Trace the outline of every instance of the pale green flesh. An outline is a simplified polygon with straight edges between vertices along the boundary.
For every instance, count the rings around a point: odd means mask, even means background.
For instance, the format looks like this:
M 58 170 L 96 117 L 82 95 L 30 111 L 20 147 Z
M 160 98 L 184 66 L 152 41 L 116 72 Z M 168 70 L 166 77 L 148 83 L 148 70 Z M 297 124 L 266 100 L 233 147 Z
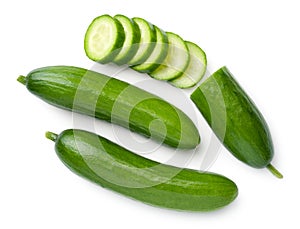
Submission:
M 130 19 L 124 16 L 118 15 L 115 16 L 115 17 L 122 25 L 124 29 L 125 35 L 125 40 L 123 46 L 118 54 L 114 59 L 114 62 L 118 62 L 126 57 L 131 50 L 132 49 L 134 34 L 133 27 L 132 23 Z
M 148 58 L 150 55 L 153 49 L 153 47 L 155 44 L 152 39 L 153 35 L 153 32 L 150 24 L 146 21 L 142 19 L 138 18 L 133 18 L 133 19 L 138 25 L 140 29 L 141 35 L 141 37 L 138 50 L 134 57 L 128 62 L 128 65 L 134 65 L 139 64 L 145 60 L 142 59 Z
M 158 66 L 157 67 L 154 65 L 161 65 L 164 60 L 168 51 L 167 37 L 166 34 L 157 27 L 155 27 L 156 33 L 156 39 L 157 39 L 155 47 L 153 51 L 149 57 L 143 64 L 137 65 L 133 67 L 134 70 L 143 72 L 147 72 L 147 70 L 151 70 L 151 69 L 155 70 Z
M 154 78 L 161 80 L 169 80 L 174 79 L 182 75 L 186 68 L 188 64 L 190 59 L 187 47 L 185 43 L 180 36 L 177 35 L 173 33 L 167 32 L 169 43 L 169 47 L 167 56 L 164 62 L 153 72 L 150 75 Z
M 176 87 L 181 88 L 187 88 L 191 87 L 195 85 L 201 80 L 205 73 L 206 69 L 207 62 L 205 53 L 204 52 L 200 47 L 195 44 L 191 42 L 186 41 L 186 44 L 189 50 L 190 56 L 190 61 L 188 66 L 182 76 L 179 77 L 169 82 Z
M 85 49 L 87 53 L 88 56 L 92 59 L 97 61 L 105 58 L 111 54 L 111 53 L 114 49 L 118 34 L 116 26 L 114 20 L 109 16 L 101 16 L 103 17 L 96 18 L 92 23 L 88 29 L 85 39 Z

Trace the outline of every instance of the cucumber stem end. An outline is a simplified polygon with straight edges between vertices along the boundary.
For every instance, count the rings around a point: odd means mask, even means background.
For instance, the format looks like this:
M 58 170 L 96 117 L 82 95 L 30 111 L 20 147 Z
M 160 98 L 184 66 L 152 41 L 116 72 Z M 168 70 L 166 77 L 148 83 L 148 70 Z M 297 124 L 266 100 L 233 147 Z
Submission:
M 55 142 L 58 136 L 58 135 L 52 132 L 47 131 L 45 134 L 46 138 L 47 138 Z
M 17 78 L 17 81 L 23 84 L 24 85 L 26 85 L 26 81 L 27 81 L 25 76 L 21 75 Z
M 284 178 L 283 177 L 283 176 L 272 164 L 268 164 L 270 165 L 267 165 L 267 169 L 275 176 L 280 179 Z

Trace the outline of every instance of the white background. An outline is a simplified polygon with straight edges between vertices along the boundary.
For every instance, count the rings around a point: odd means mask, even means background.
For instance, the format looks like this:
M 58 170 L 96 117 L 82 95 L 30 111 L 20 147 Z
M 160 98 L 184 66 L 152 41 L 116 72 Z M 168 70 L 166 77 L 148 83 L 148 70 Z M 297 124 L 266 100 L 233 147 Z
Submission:
M 74 1 L 69 0 L 35 1 L 12 1 L 0 2 L 0 16 L 1 34 L 0 38 L 1 74 L 1 110 L 0 223 L 0 228 L 99 228 L 103 227 L 144 228 L 163 227 L 176 228 L 257 228 L 284 227 L 288 225 L 299 226 L 299 212 L 298 207 L 300 203 L 299 172 L 299 126 L 300 30 L 299 1 L 256 0 L 248 1 L 231 0 L 191 1 L 153 1 L 109 0 Z M 275 179 L 267 170 L 258 170 L 248 167 L 237 160 L 223 148 L 217 160 L 208 170 L 223 174 L 235 181 L 239 188 L 239 196 L 232 204 L 218 211 L 206 213 L 192 213 L 167 210 L 149 206 L 124 197 L 90 183 L 69 172 L 55 155 L 53 143 L 45 139 L 44 134 L 46 130 L 58 132 L 75 126 L 71 113 L 53 107 L 41 101 L 28 92 L 25 87 L 15 81 L 19 74 L 26 74 L 35 68 L 51 65 L 71 65 L 90 68 L 94 65 L 85 55 L 83 48 L 83 39 L 86 28 L 94 17 L 104 14 L 113 14 L 121 13 L 130 17 L 140 16 L 166 30 L 180 34 L 184 39 L 193 41 L 202 47 L 207 53 L 210 73 L 222 66 L 226 65 L 255 102 L 267 120 L 274 140 L 275 152 L 273 163 L 284 175 L 284 180 Z M 204 145 L 207 144 L 211 133 L 199 114 L 197 120 Z M 147 76 L 129 71 L 124 80 L 150 80 Z M 103 122 L 97 121 L 94 128 L 105 136 L 110 126 Z M 197 153 L 187 167 L 199 169 L 201 153 Z M 165 83 L 156 81 L 157 88 L 168 89 L 172 92 L 182 94 L 182 90 L 175 89 Z M 90 118 L 79 117 L 82 121 L 76 125 L 84 128 L 85 123 L 91 123 Z M 102 66 L 104 71 L 111 71 L 115 66 Z M 194 108 L 191 103 L 186 103 L 186 109 Z M 186 97 L 191 91 L 185 91 Z M 112 138 L 111 132 L 106 136 Z M 149 91 L 155 90 L 149 87 Z

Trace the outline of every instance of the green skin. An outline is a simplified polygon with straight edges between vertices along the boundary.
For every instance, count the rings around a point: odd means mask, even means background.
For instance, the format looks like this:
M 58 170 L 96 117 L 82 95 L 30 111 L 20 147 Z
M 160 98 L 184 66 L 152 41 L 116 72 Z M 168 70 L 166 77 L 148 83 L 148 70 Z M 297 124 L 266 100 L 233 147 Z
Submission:
M 235 199 L 238 194 L 238 189 L 234 182 L 223 176 L 211 173 L 179 168 L 158 163 L 135 154 L 108 140 L 92 133 L 81 130 L 71 130 L 64 130 L 59 136 L 50 132 L 46 132 L 46 137 L 55 142 L 55 149 L 58 156 L 61 160 L 70 170 L 87 179 L 98 184 L 103 187 L 148 204 L 165 208 L 189 211 L 211 211 L 225 206 L 229 204 Z
M 263 168 L 267 167 L 275 176 L 282 178 L 282 176 L 270 163 L 273 157 L 273 146 L 270 132 L 264 118 L 255 105 L 245 92 L 236 81 L 226 67 L 223 67 L 213 74 L 192 93 L 191 98 L 210 126 L 216 135 L 224 145 L 236 158 L 250 166 L 257 168 Z
M 46 102 L 61 108 L 88 115 L 120 125 L 133 131 L 167 144 L 171 146 L 186 149 L 194 149 L 200 142 L 200 138 L 199 133 L 196 127 L 189 117 L 180 110 L 162 99 L 152 94 L 120 80 L 98 73 L 81 68 L 66 66 L 55 66 L 36 69 L 29 73 L 27 77 L 21 76 L 17 80 L 26 85 L 29 91 Z

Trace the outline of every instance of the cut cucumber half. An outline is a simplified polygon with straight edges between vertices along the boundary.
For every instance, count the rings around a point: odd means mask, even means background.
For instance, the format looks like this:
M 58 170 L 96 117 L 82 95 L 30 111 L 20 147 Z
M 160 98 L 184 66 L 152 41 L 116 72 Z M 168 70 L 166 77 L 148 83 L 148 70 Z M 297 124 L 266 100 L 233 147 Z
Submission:
M 185 41 L 186 44 L 189 50 L 190 57 L 190 61 L 184 73 L 179 77 L 169 82 L 176 87 L 181 88 L 187 88 L 191 87 L 195 85 L 201 80 L 204 75 L 206 71 L 207 61 L 205 52 L 197 45 L 191 42 L 187 41 Z
M 103 63 L 107 63 L 112 61 L 121 49 L 123 45 L 125 38 L 124 30 L 121 24 L 115 19 L 108 15 L 103 15 L 94 19 L 89 26 L 85 35 L 84 48 L 87 56 L 91 59 L 98 62 Z
M 138 26 L 134 21 L 127 17 L 119 14 L 114 16 L 114 19 L 118 20 L 122 25 L 124 29 L 125 35 L 125 40 L 123 44 L 123 46 L 118 54 L 114 59 L 113 62 L 119 65 L 125 64 L 129 62 L 136 53 L 138 49 L 138 44 L 140 41 L 140 30 Z
M 155 47 L 153 51 L 147 60 L 143 63 L 132 67 L 134 70 L 145 73 L 150 73 L 152 72 L 160 66 L 165 59 L 167 55 L 168 51 L 168 38 L 165 32 L 156 26 L 153 27 L 156 31 L 156 43 Z
M 140 30 L 141 36 L 140 42 L 137 53 L 134 56 L 128 63 L 129 67 L 130 66 L 141 64 L 150 56 L 155 46 L 156 39 L 156 35 L 155 30 L 152 24 L 141 18 L 134 17 L 133 20 L 138 26 Z
M 189 55 L 188 49 L 184 41 L 179 35 L 169 32 L 167 32 L 168 39 L 169 43 L 168 52 L 167 56 L 163 63 L 154 71 L 150 74 L 153 78 L 161 80 L 169 80 L 174 79 L 182 75 L 189 63 L 190 56 Z

